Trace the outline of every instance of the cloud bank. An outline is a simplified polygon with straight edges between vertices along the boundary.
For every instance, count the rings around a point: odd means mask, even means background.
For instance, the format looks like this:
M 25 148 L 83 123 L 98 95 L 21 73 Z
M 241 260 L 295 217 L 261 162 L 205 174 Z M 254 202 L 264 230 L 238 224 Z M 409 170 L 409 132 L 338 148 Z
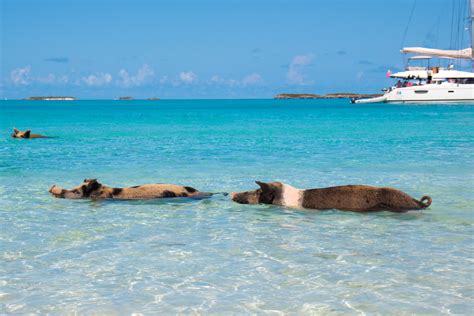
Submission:
M 313 59 L 313 55 L 297 55 L 293 57 L 293 58 L 288 67 L 287 78 L 287 83 L 294 85 L 303 85 L 312 84 L 314 81 L 307 81 L 303 74 L 304 69 L 309 65 L 310 65 Z
M 31 79 L 30 75 L 31 67 L 32 66 L 28 66 L 21 68 L 17 68 L 11 71 L 10 75 L 10 79 L 11 79 L 14 85 L 27 85 L 30 83 Z
M 186 71 L 188 72 L 183 72 L 179 73 L 179 79 L 181 82 L 189 84 L 194 82 L 197 80 L 197 76 L 194 72 L 190 71 Z
M 142 85 L 148 82 L 154 75 L 154 71 L 149 65 L 145 64 L 137 71 L 138 72 L 134 75 L 130 75 L 127 70 L 123 69 L 122 68 L 119 72 L 119 84 L 125 87 L 141 86 Z
M 110 84 L 112 81 L 112 77 L 113 76 L 108 73 L 96 73 L 88 76 L 82 77 L 80 81 L 84 83 L 89 86 L 102 86 Z
M 260 84 L 264 81 L 261 75 L 257 73 L 252 73 L 250 74 L 245 76 L 241 79 L 225 79 L 218 75 L 213 75 L 208 82 L 209 84 L 213 84 L 224 85 L 231 87 L 242 87 L 255 85 Z

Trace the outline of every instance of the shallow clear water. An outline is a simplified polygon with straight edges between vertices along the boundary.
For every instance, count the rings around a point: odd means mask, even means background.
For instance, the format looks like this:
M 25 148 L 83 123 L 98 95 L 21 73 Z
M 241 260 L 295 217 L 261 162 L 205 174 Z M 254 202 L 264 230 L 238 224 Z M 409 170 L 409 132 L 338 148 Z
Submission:
M 145 313 L 259 313 L 320 314 L 324 313 L 437 314 L 469 314 L 474 306 L 474 106 L 446 105 L 405 106 L 397 105 L 349 105 L 346 100 L 213 100 L 161 101 L 92 101 L 56 102 L 0 101 L 0 313 L 103 313 L 116 314 Z M 55 199 L 46 192 L 52 184 L 68 187 L 76 186 L 85 178 L 93 177 L 109 186 L 127 186 L 148 183 L 174 183 L 193 186 L 203 191 L 235 191 L 255 188 L 254 180 L 282 181 L 303 188 L 362 183 L 396 187 L 418 198 L 426 194 L 433 198 L 433 205 L 423 212 L 358 214 L 338 211 L 301 211 L 269 206 L 237 205 L 221 195 L 205 200 L 168 200 L 152 202 L 100 202 Z M 8 137 L 13 127 L 58 137 L 53 139 L 15 140 Z

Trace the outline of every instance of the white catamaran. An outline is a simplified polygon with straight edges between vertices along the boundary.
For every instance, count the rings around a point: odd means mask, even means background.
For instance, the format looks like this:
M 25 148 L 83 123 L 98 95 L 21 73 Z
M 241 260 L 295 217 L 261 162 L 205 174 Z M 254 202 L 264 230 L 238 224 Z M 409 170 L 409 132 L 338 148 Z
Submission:
M 471 14 L 471 48 L 459 50 L 446 50 L 418 47 L 411 47 L 403 48 L 401 52 L 407 54 L 409 53 L 422 54 L 409 58 L 409 64 L 405 71 L 395 73 L 387 75 L 398 80 L 397 84 L 384 90 L 384 94 L 378 97 L 363 99 L 353 99 L 352 103 L 377 103 L 381 102 L 394 103 L 474 103 L 474 72 L 455 70 L 452 63 L 447 67 L 430 67 L 429 62 L 431 58 L 453 59 L 459 59 L 470 60 L 474 64 L 474 0 L 470 0 Z M 427 61 L 429 66 L 419 67 L 410 66 L 411 61 Z

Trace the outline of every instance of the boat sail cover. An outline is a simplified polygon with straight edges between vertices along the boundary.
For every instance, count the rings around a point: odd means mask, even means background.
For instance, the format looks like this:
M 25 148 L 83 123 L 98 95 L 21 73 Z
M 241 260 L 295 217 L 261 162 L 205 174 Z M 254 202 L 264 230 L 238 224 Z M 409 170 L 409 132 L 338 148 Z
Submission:
M 468 48 L 461 50 L 446 50 L 429 48 L 419 47 L 406 47 L 401 50 L 402 53 L 411 53 L 427 55 L 441 57 L 453 58 L 466 59 L 474 59 L 473 52 L 472 48 Z

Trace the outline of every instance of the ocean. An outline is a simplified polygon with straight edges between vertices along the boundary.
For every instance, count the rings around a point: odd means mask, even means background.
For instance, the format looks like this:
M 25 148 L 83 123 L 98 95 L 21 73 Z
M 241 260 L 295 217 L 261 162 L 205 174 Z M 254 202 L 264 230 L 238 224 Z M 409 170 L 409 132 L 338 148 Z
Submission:
M 0 101 L 0 313 L 105 314 L 316 314 L 470 314 L 474 307 L 474 107 L 467 105 L 352 105 L 346 100 L 283 100 L 13 101 Z M 221 195 L 202 200 L 114 201 L 68 200 L 53 198 L 47 191 L 52 184 L 68 188 L 79 185 L 86 178 L 96 178 L 105 185 L 120 187 L 151 183 L 171 183 L 191 186 L 203 191 L 242 191 L 256 188 L 255 180 L 284 182 L 299 188 L 311 188 L 350 184 L 361 184 L 396 187 L 417 198 L 429 194 L 434 201 L 429 209 L 401 214 L 386 212 L 365 214 L 337 211 L 298 210 L 266 205 L 240 205 Z M 18 140 L 10 137 L 13 127 L 55 137 L 47 139 Z

